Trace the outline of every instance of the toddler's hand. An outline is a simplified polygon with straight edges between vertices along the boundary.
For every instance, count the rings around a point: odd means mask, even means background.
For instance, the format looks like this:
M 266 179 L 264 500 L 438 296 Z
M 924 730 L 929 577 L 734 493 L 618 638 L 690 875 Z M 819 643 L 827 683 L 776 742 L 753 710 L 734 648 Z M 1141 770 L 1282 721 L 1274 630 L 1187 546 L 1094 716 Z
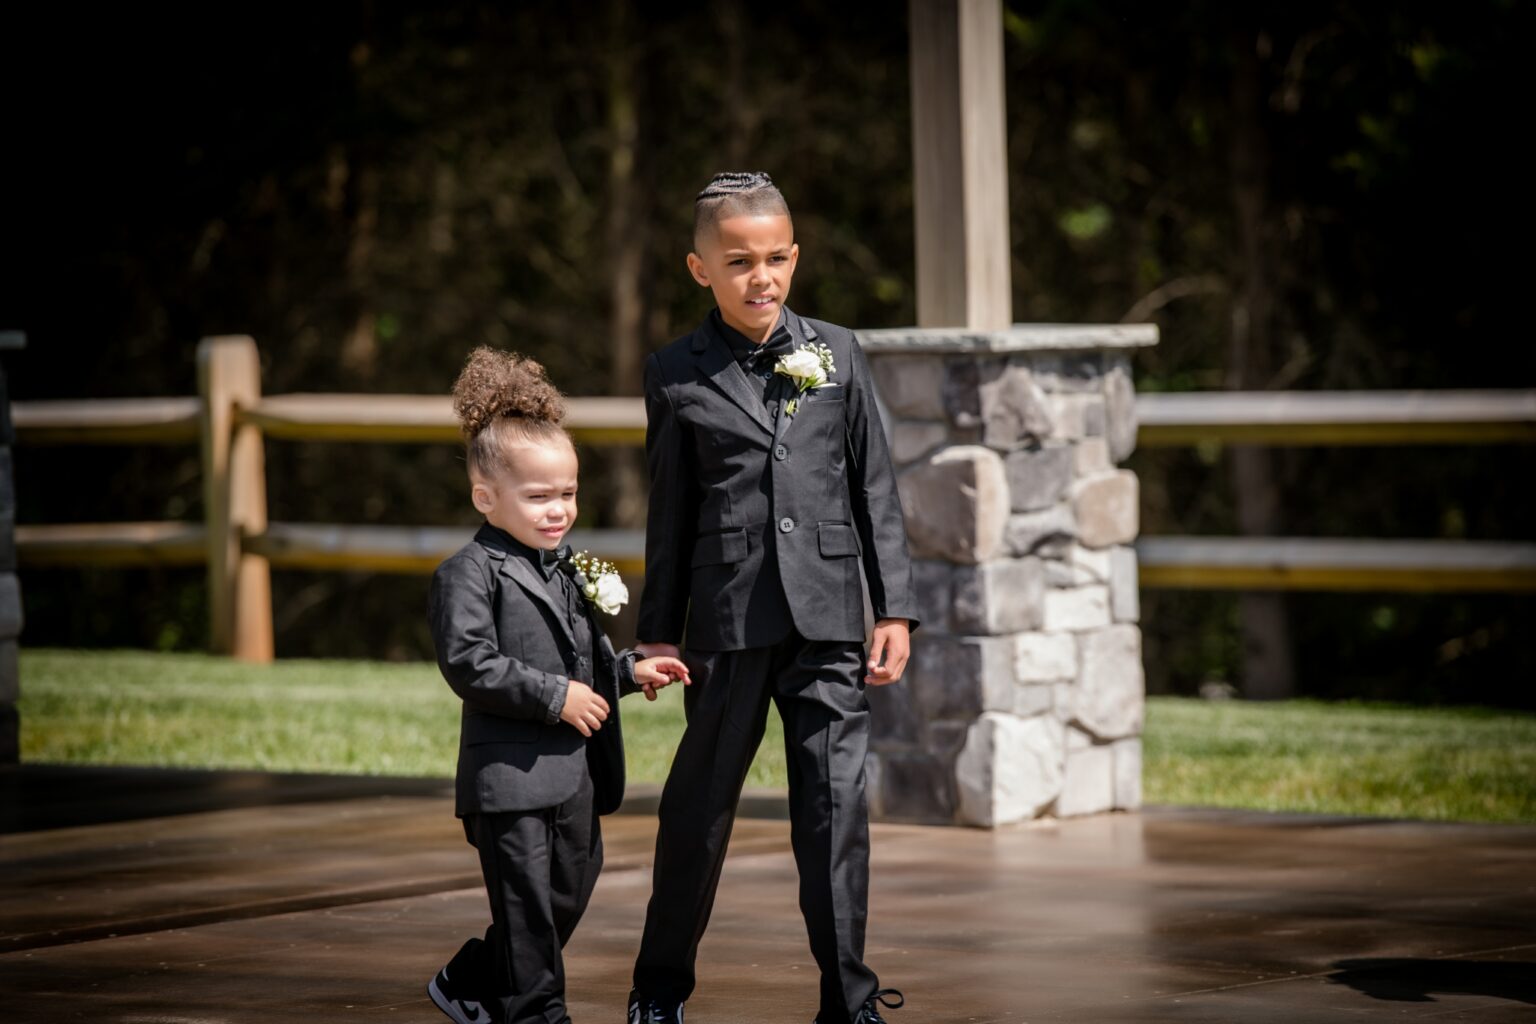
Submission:
M 679 680 L 686 684 L 691 682 L 686 665 L 678 657 L 661 656 L 647 658 L 637 661 L 634 668 L 636 681 L 640 686 L 647 700 L 656 700 L 657 696 L 655 691 Z
M 609 707 L 606 701 L 587 684 L 571 679 L 569 683 L 564 704 L 560 713 L 560 718 L 577 729 L 583 736 L 588 737 L 601 728 L 609 713 Z

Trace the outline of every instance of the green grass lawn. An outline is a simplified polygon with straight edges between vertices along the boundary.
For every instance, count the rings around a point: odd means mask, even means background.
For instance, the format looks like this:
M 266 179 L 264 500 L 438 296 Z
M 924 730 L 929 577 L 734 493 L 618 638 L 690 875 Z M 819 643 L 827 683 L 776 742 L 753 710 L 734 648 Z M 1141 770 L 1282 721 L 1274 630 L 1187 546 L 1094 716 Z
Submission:
M 204 655 L 115 651 L 23 650 L 21 656 L 22 759 L 29 762 L 155 765 L 451 777 L 457 755 L 460 703 L 431 663 L 286 660 L 260 667 Z M 681 691 L 666 689 L 655 703 L 636 695 L 625 698 L 621 707 L 630 781 L 662 781 L 683 726 Z M 768 734 L 747 782 L 751 786 L 781 786 L 785 777 L 782 736 L 776 716 L 770 715 Z
M 457 747 L 458 703 L 432 665 L 323 661 L 280 661 L 270 666 L 249 666 L 210 656 L 25 649 L 21 655 L 22 759 L 31 762 L 156 765 L 451 776 Z M 1149 703 L 1145 748 L 1145 785 L 1147 802 L 1469 821 L 1536 822 L 1536 715 L 1473 709 L 1439 709 L 1300 701 L 1272 705 L 1156 698 Z M 653 704 L 632 696 L 622 706 L 632 781 L 661 782 L 682 726 L 681 694 L 674 689 Z M 770 715 L 768 735 L 747 783 L 752 786 L 784 786 L 782 735 L 776 715 Z
M 1467 821 L 1536 822 L 1536 715 L 1481 708 L 1429 708 L 1384 704 L 1301 701 L 1267 704 L 1155 697 L 1150 703 L 1144 744 L 1145 798 L 1150 803 L 1209 805 L 1275 810 Z

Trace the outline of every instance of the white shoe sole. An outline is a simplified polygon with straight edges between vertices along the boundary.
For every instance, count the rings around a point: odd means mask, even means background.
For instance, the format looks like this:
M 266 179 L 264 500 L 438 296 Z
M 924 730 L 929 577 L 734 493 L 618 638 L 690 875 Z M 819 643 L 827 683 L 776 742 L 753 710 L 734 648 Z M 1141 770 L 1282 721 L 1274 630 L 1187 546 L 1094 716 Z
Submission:
M 475 1018 L 468 1017 L 438 988 L 435 976 L 428 984 L 427 989 L 429 996 L 433 1002 L 445 1015 L 458 1024 L 490 1024 L 491 1018 L 485 1011 L 477 1006 L 478 1013 Z

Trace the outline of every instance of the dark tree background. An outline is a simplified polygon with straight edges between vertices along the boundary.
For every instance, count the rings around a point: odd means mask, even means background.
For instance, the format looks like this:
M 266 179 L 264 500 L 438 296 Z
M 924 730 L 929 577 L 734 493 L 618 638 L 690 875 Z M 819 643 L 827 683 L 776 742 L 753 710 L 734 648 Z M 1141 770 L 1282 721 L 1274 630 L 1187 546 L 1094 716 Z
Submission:
M 54 11 L 10 6 L 0 17 L 0 90 L 6 146 L 0 173 L 0 326 L 26 329 L 30 348 L 10 363 L 15 398 L 193 394 L 196 340 L 220 332 L 257 337 L 266 391 L 444 392 L 471 347 L 490 343 L 534 354 L 572 394 L 634 393 L 642 355 L 689 327 L 708 307 L 683 270 L 694 191 L 719 168 L 766 168 L 792 201 L 803 254 L 792 303 L 804 312 L 865 328 L 912 322 L 911 168 L 905 5 L 610 4 L 360 3 Z M 1136 359 L 1141 389 L 1531 387 L 1536 363 L 1520 322 L 1530 175 L 1514 154 L 1523 132 L 1525 9 L 1512 2 L 1242 5 L 1008 0 L 1005 11 L 1015 318 L 1042 321 L 1156 320 L 1164 343 Z M 1151 689 L 1186 693 L 1213 677 L 1258 689 L 1266 672 L 1293 675 L 1301 693 L 1536 705 L 1531 599 L 1489 596 L 1147 594 L 1143 611 Z M 1531 539 L 1532 448 L 1198 450 L 1140 452 L 1145 532 Z M 450 448 L 268 443 L 268 487 L 274 520 L 373 523 L 472 523 L 458 454 Z M 206 641 L 200 572 L 28 571 L 27 643 L 195 649 Z M 170 448 L 18 449 L 15 458 L 21 523 L 199 517 L 197 452 Z M 276 573 L 277 648 L 283 655 L 426 657 L 422 578 Z M 636 451 L 585 452 L 584 525 L 637 525 L 644 486 Z

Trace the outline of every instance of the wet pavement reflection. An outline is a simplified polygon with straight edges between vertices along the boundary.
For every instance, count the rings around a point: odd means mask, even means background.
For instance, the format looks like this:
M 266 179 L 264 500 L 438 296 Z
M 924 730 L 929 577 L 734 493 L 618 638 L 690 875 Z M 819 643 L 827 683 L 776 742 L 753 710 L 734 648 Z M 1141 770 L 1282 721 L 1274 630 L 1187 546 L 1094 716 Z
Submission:
M 907 1008 L 887 1013 L 890 1023 L 1069 1021 L 1277 1022 L 1401 1020 L 1498 1022 L 1536 1019 L 1536 828 L 1432 824 L 1198 810 L 1162 809 L 991 831 L 874 825 L 869 959 L 883 982 L 907 993 Z M 423 993 L 427 978 L 487 916 L 473 855 L 451 815 L 451 787 L 442 781 L 32 767 L 0 771 L 0 1020 L 10 1024 L 75 1020 L 145 1024 L 338 1020 L 442 1021 Z M 687 1008 L 689 1024 L 810 1021 L 815 1011 L 815 974 L 798 914 L 787 823 L 767 817 L 740 820 L 712 923 L 701 950 L 700 989 Z M 647 897 L 654 819 L 637 812 L 605 818 L 609 867 L 568 953 L 571 1015 L 576 1022 L 620 1021 Z M 631 810 L 654 806 L 654 794 L 638 789 Z M 755 799 L 753 809 L 772 816 L 773 796 Z

